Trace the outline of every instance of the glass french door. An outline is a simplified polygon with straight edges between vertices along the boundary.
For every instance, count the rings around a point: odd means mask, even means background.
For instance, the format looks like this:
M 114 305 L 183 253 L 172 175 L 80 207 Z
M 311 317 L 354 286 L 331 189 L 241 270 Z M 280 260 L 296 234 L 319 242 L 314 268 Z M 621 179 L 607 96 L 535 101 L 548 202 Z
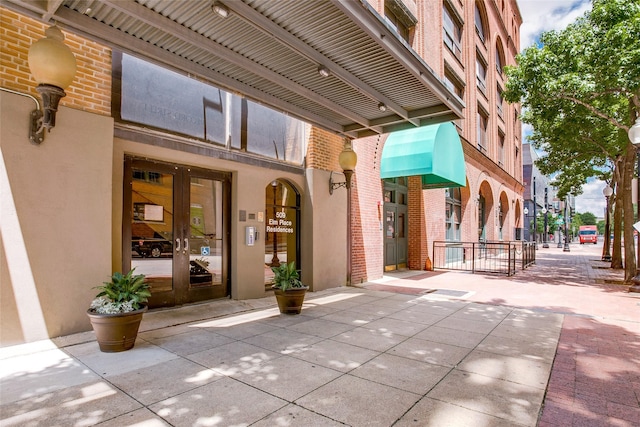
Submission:
M 125 163 L 125 174 L 123 228 L 123 271 L 135 268 L 137 274 L 144 274 L 151 287 L 150 307 L 174 306 L 197 301 L 227 297 L 229 293 L 228 267 L 229 261 L 229 212 L 230 176 L 224 173 L 132 158 L 126 158 Z
M 408 249 L 407 232 L 408 226 L 407 203 L 407 190 L 405 178 L 396 178 L 384 180 L 384 271 L 391 271 L 406 268 L 407 264 Z

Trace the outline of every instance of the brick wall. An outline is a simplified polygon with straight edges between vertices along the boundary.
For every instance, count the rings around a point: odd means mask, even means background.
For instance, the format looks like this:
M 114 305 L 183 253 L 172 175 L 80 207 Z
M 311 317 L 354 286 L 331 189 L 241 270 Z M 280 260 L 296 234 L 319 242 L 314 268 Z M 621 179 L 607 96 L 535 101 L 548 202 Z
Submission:
M 344 139 L 340 136 L 316 127 L 312 127 L 310 134 L 306 157 L 306 167 L 314 169 L 339 171 L 341 170 L 338 161 L 340 152 L 342 151 L 344 144 Z
M 352 262 L 352 283 L 356 284 L 381 277 L 383 270 L 383 233 L 380 226 L 383 219 L 382 184 L 379 167 L 382 147 L 381 137 L 370 137 L 354 141 L 353 147 L 359 157 L 353 180 L 352 193 L 352 249 L 353 253 Z
M 60 105 L 80 110 L 87 111 L 103 115 L 111 115 L 111 50 L 103 46 L 64 31 L 65 39 L 65 44 L 70 47 L 76 58 L 77 64 L 77 73 L 72 83 L 65 91 L 68 95 L 60 100 Z M 39 97 L 35 89 L 37 85 L 30 72 L 28 64 L 28 50 L 33 43 L 44 37 L 44 30 L 49 27 L 37 21 L 0 7 L 0 86 Z

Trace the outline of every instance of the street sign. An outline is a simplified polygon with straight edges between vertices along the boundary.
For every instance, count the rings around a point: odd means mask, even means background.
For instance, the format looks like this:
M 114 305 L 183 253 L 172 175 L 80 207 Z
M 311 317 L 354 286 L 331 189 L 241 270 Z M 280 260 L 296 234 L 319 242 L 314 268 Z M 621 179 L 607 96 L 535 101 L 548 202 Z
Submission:
M 640 231 L 640 221 L 636 223 L 633 226 L 639 233 Z

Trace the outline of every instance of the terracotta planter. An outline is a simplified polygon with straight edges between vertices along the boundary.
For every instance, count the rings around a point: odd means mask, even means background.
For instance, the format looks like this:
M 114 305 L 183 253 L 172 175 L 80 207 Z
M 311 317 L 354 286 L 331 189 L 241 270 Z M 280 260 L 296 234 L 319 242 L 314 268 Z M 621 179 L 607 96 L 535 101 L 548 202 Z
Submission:
M 87 313 L 93 327 L 101 352 L 119 352 L 131 349 L 134 346 L 141 320 L 144 312 L 147 311 L 147 305 L 142 308 L 131 312 L 119 314 L 99 314 L 88 310 Z
M 303 288 L 294 288 L 283 291 L 274 287 L 274 291 L 280 312 L 284 314 L 299 314 L 301 311 L 305 295 L 309 287 L 305 287 Z

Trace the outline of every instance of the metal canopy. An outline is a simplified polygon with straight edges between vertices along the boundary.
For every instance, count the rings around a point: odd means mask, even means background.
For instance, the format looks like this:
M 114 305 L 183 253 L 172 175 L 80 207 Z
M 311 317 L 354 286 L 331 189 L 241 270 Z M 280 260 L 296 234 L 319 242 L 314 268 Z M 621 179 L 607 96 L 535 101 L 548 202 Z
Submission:
M 64 29 L 122 51 L 203 80 L 336 133 L 355 138 L 454 120 L 462 117 L 463 102 L 449 90 L 426 64 L 385 22 L 365 0 L 224 0 L 220 1 L 130 0 L 0 0 L 3 6 L 45 22 L 55 22 Z M 211 8 L 214 3 L 224 6 L 229 12 L 225 19 Z M 319 66 L 329 70 L 327 78 L 318 74 Z

